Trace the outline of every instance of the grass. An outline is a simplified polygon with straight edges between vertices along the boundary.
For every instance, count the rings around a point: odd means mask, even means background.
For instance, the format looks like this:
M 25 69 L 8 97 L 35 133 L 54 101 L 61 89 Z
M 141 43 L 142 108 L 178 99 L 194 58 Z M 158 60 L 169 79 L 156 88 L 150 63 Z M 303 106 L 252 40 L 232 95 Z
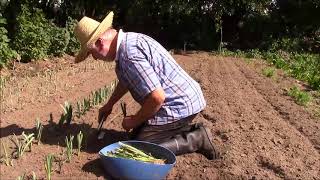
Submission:
M 310 95 L 306 92 L 300 90 L 298 87 L 294 86 L 290 88 L 288 92 L 288 95 L 292 97 L 293 99 L 294 97 L 295 102 L 300 105 L 306 106 L 311 100 L 312 99 L 311 95 Z
M 267 77 L 274 77 L 275 73 L 275 68 L 273 67 L 267 67 L 262 70 L 262 74 Z

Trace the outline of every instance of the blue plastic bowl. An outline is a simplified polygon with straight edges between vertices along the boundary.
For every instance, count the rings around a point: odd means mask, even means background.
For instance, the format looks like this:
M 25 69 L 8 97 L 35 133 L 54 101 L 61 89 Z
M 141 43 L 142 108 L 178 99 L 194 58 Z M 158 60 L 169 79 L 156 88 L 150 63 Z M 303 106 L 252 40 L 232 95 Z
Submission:
M 156 144 L 151 143 L 142 141 L 123 141 L 121 142 L 130 145 L 139 149 L 146 153 L 150 153 L 156 158 L 166 159 L 165 164 L 158 164 L 148 163 L 127 159 L 110 157 L 103 155 L 110 151 L 114 150 L 120 147 L 119 143 L 114 143 L 105 147 L 99 151 L 100 158 L 104 167 L 108 174 L 117 179 L 144 180 L 157 180 L 164 179 L 175 164 L 176 160 L 175 154 L 169 150 L 163 147 Z

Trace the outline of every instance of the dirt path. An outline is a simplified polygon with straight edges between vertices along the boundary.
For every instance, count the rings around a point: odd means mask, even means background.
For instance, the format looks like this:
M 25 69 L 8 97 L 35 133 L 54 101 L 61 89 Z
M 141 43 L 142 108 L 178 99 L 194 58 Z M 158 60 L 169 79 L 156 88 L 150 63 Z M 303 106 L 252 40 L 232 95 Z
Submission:
M 190 154 L 177 157 L 177 163 L 166 179 L 313 179 L 320 179 L 320 120 L 313 117 L 302 107 L 294 103 L 283 91 L 284 82 L 277 82 L 269 78 L 263 77 L 257 68 L 240 59 L 209 56 L 206 52 L 185 56 L 175 56 L 178 62 L 193 78 L 199 82 L 204 92 L 208 105 L 206 109 L 196 120 L 205 123 L 211 130 L 214 135 L 214 141 L 221 151 L 223 158 L 213 161 L 209 161 L 199 154 Z M 45 177 L 42 159 L 48 152 L 59 153 L 65 146 L 63 142 L 66 134 L 75 134 L 78 130 L 87 128 L 92 135 L 88 139 L 87 147 L 79 157 L 75 157 L 73 162 L 65 164 L 61 171 L 55 171 L 53 177 L 69 178 L 74 177 L 82 177 L 86 179 L 103 179 L 103 172 L 97 158 L 96 152 L 105 145 L 125 137 L 120 125 L 121 117 L 116 118 L 108 127 L 107 136 L 103 142 L 97 142 L 93 135 L 97 126 L 95 118 L 97 114 L 98 106 L 74 123 L 71 128 L 61 132 L 51 132 L 49 124 L 45 129 L 45 135 L 43 144 L 35 147 L 26 157 L 14 161 L 15 165 L 19 164 L 19 169 L 1 164 L 1 179 L 15 178 L 25 172 L 35 171 L 41 177 Z M 113 73 L 106 72 L 103 76 L 96 72 L 101 71 L 101 67 L 91 69 L 79 79 L 76 75 L 67 77 L 62 83 L 67 82 L 74 84 L 74 88 L 63 94 L 54 94 L 54 97 L 60 96 L 59 102 L 48 100 L 45 107 L 27 103 L 31 95 L 26 96 L 26 107 L 16 111 L 1 113 L 1 140 L 8 139 L 12 133 L 26 131 L 31 132 L 36 115 L 44 118 L 48 116 L 48 106 L 57 118 L 60 112 L 59 103 L 71 98 L 73 100 L 85 96 L 91 91 L 99 88 L 115 77 Z M 128 112 L 134 112 L 140 107 L 136 104 L 130 104 Z M 131 96 L 125 96 L 125 101 L 131 102 Z M 85 87 L 91 87 L 83 92 L 79 90 Z M 118 113 L 120 109 L 115 109 L 113 115 Z M 66 71 L 62 70 L 58 74 L 63 75 Z M 22 117 L 27 117 L 24 121 L 20 121 Z M 92 129 L 88 126 L 93 123 Z M 28 105 L 33 110 L 28 110 Z M 83 78 L 88 78 L 84 82 Z

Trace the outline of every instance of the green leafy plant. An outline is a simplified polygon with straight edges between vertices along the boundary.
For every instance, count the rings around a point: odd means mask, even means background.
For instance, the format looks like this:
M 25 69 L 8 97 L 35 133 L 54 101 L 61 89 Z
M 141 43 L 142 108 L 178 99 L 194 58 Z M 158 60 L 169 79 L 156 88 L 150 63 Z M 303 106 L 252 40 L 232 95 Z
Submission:
M 69 42 L 66 49 L 66 53 L 70 54 L 71 55 L 75 55 L 75 53 L 79 51 L 80 47 L 80 43 L 76 38 L 74 32 L 74 28 L 78 21 L 75 19 L 70 18 L 72 17 L 68 17 L 66 25 L 66 28 L 69 34 Z
M 39 118 L 37 118 L 36 123 L 36 131 L 35 135 L 36 133 L 36 138 L 38 145 L 41 143 L 41 139 L 43 128 L 43 126 L 40 121 Z
M 294 86 L 295 87 L 290 88 L 289 92 L 288 90 L 288 95 L 294 98 L 295 102 L 300 105 L 303 105 L 304 106 L 308 104 L 311 100 L 312 99 L 310 95 L 306 92 L 301 91 L 298 87 Z
M 5 17 L 4 19 L 0 13 L 0 69 L 1 69 L 9 64 L 13 59 L 17 58 L 18 55 L 16 51 L 10 48 L 9 44 L 10 42 L 10 40 L 7 35 L 8 33 L 8 32 L 5 27 L 7 23 Z
M 67 148 L 66 151 L 67 158 L 67 162 L 71 162 L 72 157 L 73 153 L 73 141 L 74 137 L 75 136 L 71 135 L 68 140 L 68 137 L 65 138 L 66 148 Z
M 24 134 L 24 131 L 22 134 L 24 138 L 25 139 L 19 139 L 14 133 L 14 141 L 11 137 L 12 142 L 15 144 L 16 148 L 16 158 L 18 158 L 18 159 L 23 156 L 24 153 L 29 146 L 29 150 L 31 151 L 32 147 L 32 143 L 34 139 L 34 135 L 33 133 L 28 135 Z
M 47 178 L 47 180 L 51 180 L 51 176 L 52 172 L 53 172 L 52 167 L 54 156 L 51 154 L 50 154 L 46 156 L 45 159 L 44 165 L 45 167 Z
M 52 25 L 51 32 L 50 31 L 51 37 L 51 41 L 50 46 L 48 51 L 49 51 L 48 53 L 53 55 L 56 56 L 61 56 L 65 53 L 69 43 L 70 37 L 69 31 L 65 28 L 56 27 L 55 25 Z
M 15 39 L 14 38 L 13 45 L 18 52 L 21 56 L 21 60 L 24 62 L 28 62 L 32 59 L 39 59 L 47 57 L 48 51 L 51 43 L 50 42 L 51 38 L 50 35 L 50 31 L 51 27 L 46 19 L 44 14 L 42 10 L 36 8 L 32 8 L 27 5 L 22 5 L 20 14 L 17 16 L 18 27 Z
M 275 72 L 275 68 L 271 67 L 266 67 L 268 68 L 264 68 L 262 71 L 262 74 L 267 77 L 273 77 Z
M 77 155 L 80 155 L 81 147 L 82 147 L 83 133 L 80 131 L 77 135 L 77 146 L 78 150 L 77 148 L 78 152 L 77 150 Z
M 0 160 L 6 164 L 6 166 L 13 166 L 12 161 L 12 160 L 9 155 L 7 149 L 7 145 L 4 141 L 3 143 L 4 140 L 1 141 L 3 152 L 4 150 L 4 155 L 3 159 Z

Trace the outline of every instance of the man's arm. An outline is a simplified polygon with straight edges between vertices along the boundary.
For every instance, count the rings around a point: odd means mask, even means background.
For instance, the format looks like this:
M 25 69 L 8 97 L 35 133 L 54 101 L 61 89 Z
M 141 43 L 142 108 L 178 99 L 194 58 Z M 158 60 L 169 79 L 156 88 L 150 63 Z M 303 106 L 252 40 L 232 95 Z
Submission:
M 119 101 L 128 91 L 129 90 L 125 87 L 119 82 L 116 87 L 114 91 L 108 101 L 104 106 L 99 109 L 99 114 L 98 119 L 99 123 L 105 116 L 105 118 L 110 115 L 113 107 L 115 103 Z
M 144 101 L 139 111 L 134 115 L 133 116 L 124 118 L 123 124 L 124 130 L 125 128 L 128 132 L 131 129 L 138 127 L 141 124 L 147 120 L 155 115 L 159 110 L 163 104 L 165 100 L 165 94 L 162 88 L 157 88 L 148 95 Z
M 109 104 L 109 106 L 112 106 L 120 100 L 118 99 L 121 99 L 128 91 L 129 90 L 125 87 L 119 82 L 116 87 L 109 100 L 108 100 L 107 104 Z

